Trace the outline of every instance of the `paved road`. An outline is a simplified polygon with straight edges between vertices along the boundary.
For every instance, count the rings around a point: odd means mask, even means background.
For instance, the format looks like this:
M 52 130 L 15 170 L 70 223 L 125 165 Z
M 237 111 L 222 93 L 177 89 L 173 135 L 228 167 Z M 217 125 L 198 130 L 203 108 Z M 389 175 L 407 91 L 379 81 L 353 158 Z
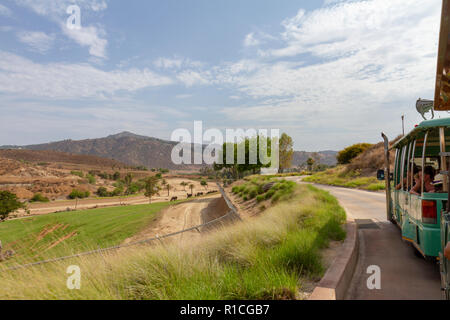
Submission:
M 386 215 L 385 194 L 327 186 L 317 186 L 328 191 L 337 198 L 346 211 L 349 218 L 358 219 L 371 219 L 374 223 L 367 229 L 360 228 L 359 233 L 360 246 L 358 264 L 347 299 L 358 300 L 401 300 L 422 299 L 441 300 L 439 265 L 435 263 L 428 262 L 416 256 L 410 244 L 401 240 L 401 234 L 399 229 L 387 220 Z M 366 283 L 371 274 L 367 274 L 367 268 L 372 265 L 379 266 L 381 270 L 381 290 L 369 290 Z

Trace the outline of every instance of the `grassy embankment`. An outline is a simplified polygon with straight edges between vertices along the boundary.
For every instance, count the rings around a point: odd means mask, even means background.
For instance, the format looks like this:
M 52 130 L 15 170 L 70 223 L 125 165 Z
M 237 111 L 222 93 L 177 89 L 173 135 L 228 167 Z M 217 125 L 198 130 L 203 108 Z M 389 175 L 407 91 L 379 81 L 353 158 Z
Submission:
M 8 221 L 0 223 L 0 239 L 3 243 L 4 249 L 12 249 L 17 253 L 14 257 L 2 265 L 22 264 L 54 257 L 69 255 L 93 249 L 102 248 L 116 245 L 140 231 L 142 227 L 149 224 L 155 218 L 155 214 L 171 204 L 166 202 L 143 205 L 116 207 L 56 213 Z
M 348 170 L 342 166 L 338 166 L 338 167 L 314 174 L 310 176 L 303 178 L 303 181 L 321 184 L 345 187 L 350 188 L 355 188 L 364 190 L 373 191 L 385 190 L 385 183 L 382 181 L 378 181 L 376 177 L 366 177 L 362 176 L 358 170 Z
M 290 191 L 280 196 L 279 201 L 256 218 L 223 227 L 215 232 L 205 235 L 199 243 L 169 244 L 162 246 L 145 247 L 123 250 L 100 256 L 84 257 L 12 272 L 0 272 L 0 298 L 63 299 L 269 299 L 296 298 L 305 282 L 323 276 L 324 268 L 321 261 L 320 249 L 326 248 L 330 240 L 342 240 L 345 236 L 342 226 L 345 220 L 345 213 L 336 200 L 327 193 L 310 186 L 303 185 L 293 187 Z M 66 285 L 67 275 L 65 271 L 68 266 L 74 264 L 79 265 L 82 273 L 82 290 L 67 290 Z

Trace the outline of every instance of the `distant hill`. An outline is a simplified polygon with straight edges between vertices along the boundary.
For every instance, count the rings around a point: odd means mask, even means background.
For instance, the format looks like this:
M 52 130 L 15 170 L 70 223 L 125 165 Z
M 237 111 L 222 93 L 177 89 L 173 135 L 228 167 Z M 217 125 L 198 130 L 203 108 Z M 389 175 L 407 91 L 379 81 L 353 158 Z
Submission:
M 200 168 L 200 165 L 175 165 L 171 160 L 171 153 L 174 146 L 178 144 L 177 142 L 163 140 L 155 138 L 138 135 L 128 132 L 121 133 L 102 138 L 82 140 L 77 141 L 73 140 L 66 140 L 36 145 L 20 146 L 6 146 L 0 147 L 0 149 L 17 149 L 40 150 L 51 150 L 68 153 L 96 156 L 104 158 L 117 160 L 131 166 L 145 166 L 148 168 L 165 168 L 173 170 L 185 170 L 190 169 L 195 170 Z M 317 152 L 321 164 L 336 165 L 336 152 L 332 151 Z M 304 152 L 294 152 L 293 164 L 294 167 L 304 164 L 314 153 Z
M 337 152 L 335 151 L 331 151 L 327 150 L 327 151 L 314 152 L 296 151 L 295 150 L 293 157 L 292 164 L 295 168 L 306 163 L 309 157 L 310 158 L 316 158 L 316 156 L 319 160 L 319 163 L 328 165 L 333 166 L 337 164 L 337 158 L 336 160 Z
M 68 153 L 77 154 L 88 155 L 117 160 L 131 166 L 144 166 L 151 168 L 184 169 L 197 169 L 201 166 L 191 165 L 176 165 L 171 162 L 171 153 L 174 146 L 179 143 L 138 135 L 128 132 L 123 132 L 118 134 L 108 136 L 103 138 L 80 140 L 66 140 L 42 144 L 22 146 L 8 146 L 0 147 L 0 149 L 12 148 L 16 149 L 41 150 L 51 150 Z

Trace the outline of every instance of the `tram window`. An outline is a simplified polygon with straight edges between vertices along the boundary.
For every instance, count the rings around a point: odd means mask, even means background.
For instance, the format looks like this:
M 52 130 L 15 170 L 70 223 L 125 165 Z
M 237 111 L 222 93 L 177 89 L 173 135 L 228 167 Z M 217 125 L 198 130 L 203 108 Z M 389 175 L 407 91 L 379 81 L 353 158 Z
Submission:
M 401 149 L 396 149 L 395 167 L 394 170 L 394 183 L 396 187 L 399 183 L 400 181 L 400 172 L 399 167 L 401 156 Z
M 425 150 L 425 154 L 423 166 L 424 166 L 424 170 L 432 173 L 431 176 L 432 181 L 428 183 L 424 181 L 424 177 L 422 177 L 422 182 L 424 185 L 424 192 L 442 192 L 442 186 L 443 178 L 440 174 L 441 169 L 440 152 L 440 144 L 439 129 L 437 128 L 429 131 L 426 143 Z

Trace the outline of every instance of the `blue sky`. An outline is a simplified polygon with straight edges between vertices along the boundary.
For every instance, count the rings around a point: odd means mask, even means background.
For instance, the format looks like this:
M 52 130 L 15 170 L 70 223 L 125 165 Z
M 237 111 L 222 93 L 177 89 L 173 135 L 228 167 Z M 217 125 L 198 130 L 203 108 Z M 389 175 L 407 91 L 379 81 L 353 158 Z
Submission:
M 291 135 L 295 142 L 295 149 L 313 151 L 330 149 L 337 150 L 355 142 L 379 142 L 381 130 L 393 138 L 401 132 L 400 115 L 406 114 L 408 130 L 421 120 L 414 107 L 417 98 L 433 98 L 441 0 L 296 1 L 292 0 L 190 0 L 139 1 L 99 0 L 0 0 L 0 144 L 29 144 L 68 139 L 79 139 L 100 137 L 126 130 L 140 134 L 169 139 L 174 129 L 181 128 L 192 129 L 194 120 L 202 120 L 205 128 L 277 128 Z M 81 30 L 67 29 L 67 6 L 77 4 L 81 10 Z

